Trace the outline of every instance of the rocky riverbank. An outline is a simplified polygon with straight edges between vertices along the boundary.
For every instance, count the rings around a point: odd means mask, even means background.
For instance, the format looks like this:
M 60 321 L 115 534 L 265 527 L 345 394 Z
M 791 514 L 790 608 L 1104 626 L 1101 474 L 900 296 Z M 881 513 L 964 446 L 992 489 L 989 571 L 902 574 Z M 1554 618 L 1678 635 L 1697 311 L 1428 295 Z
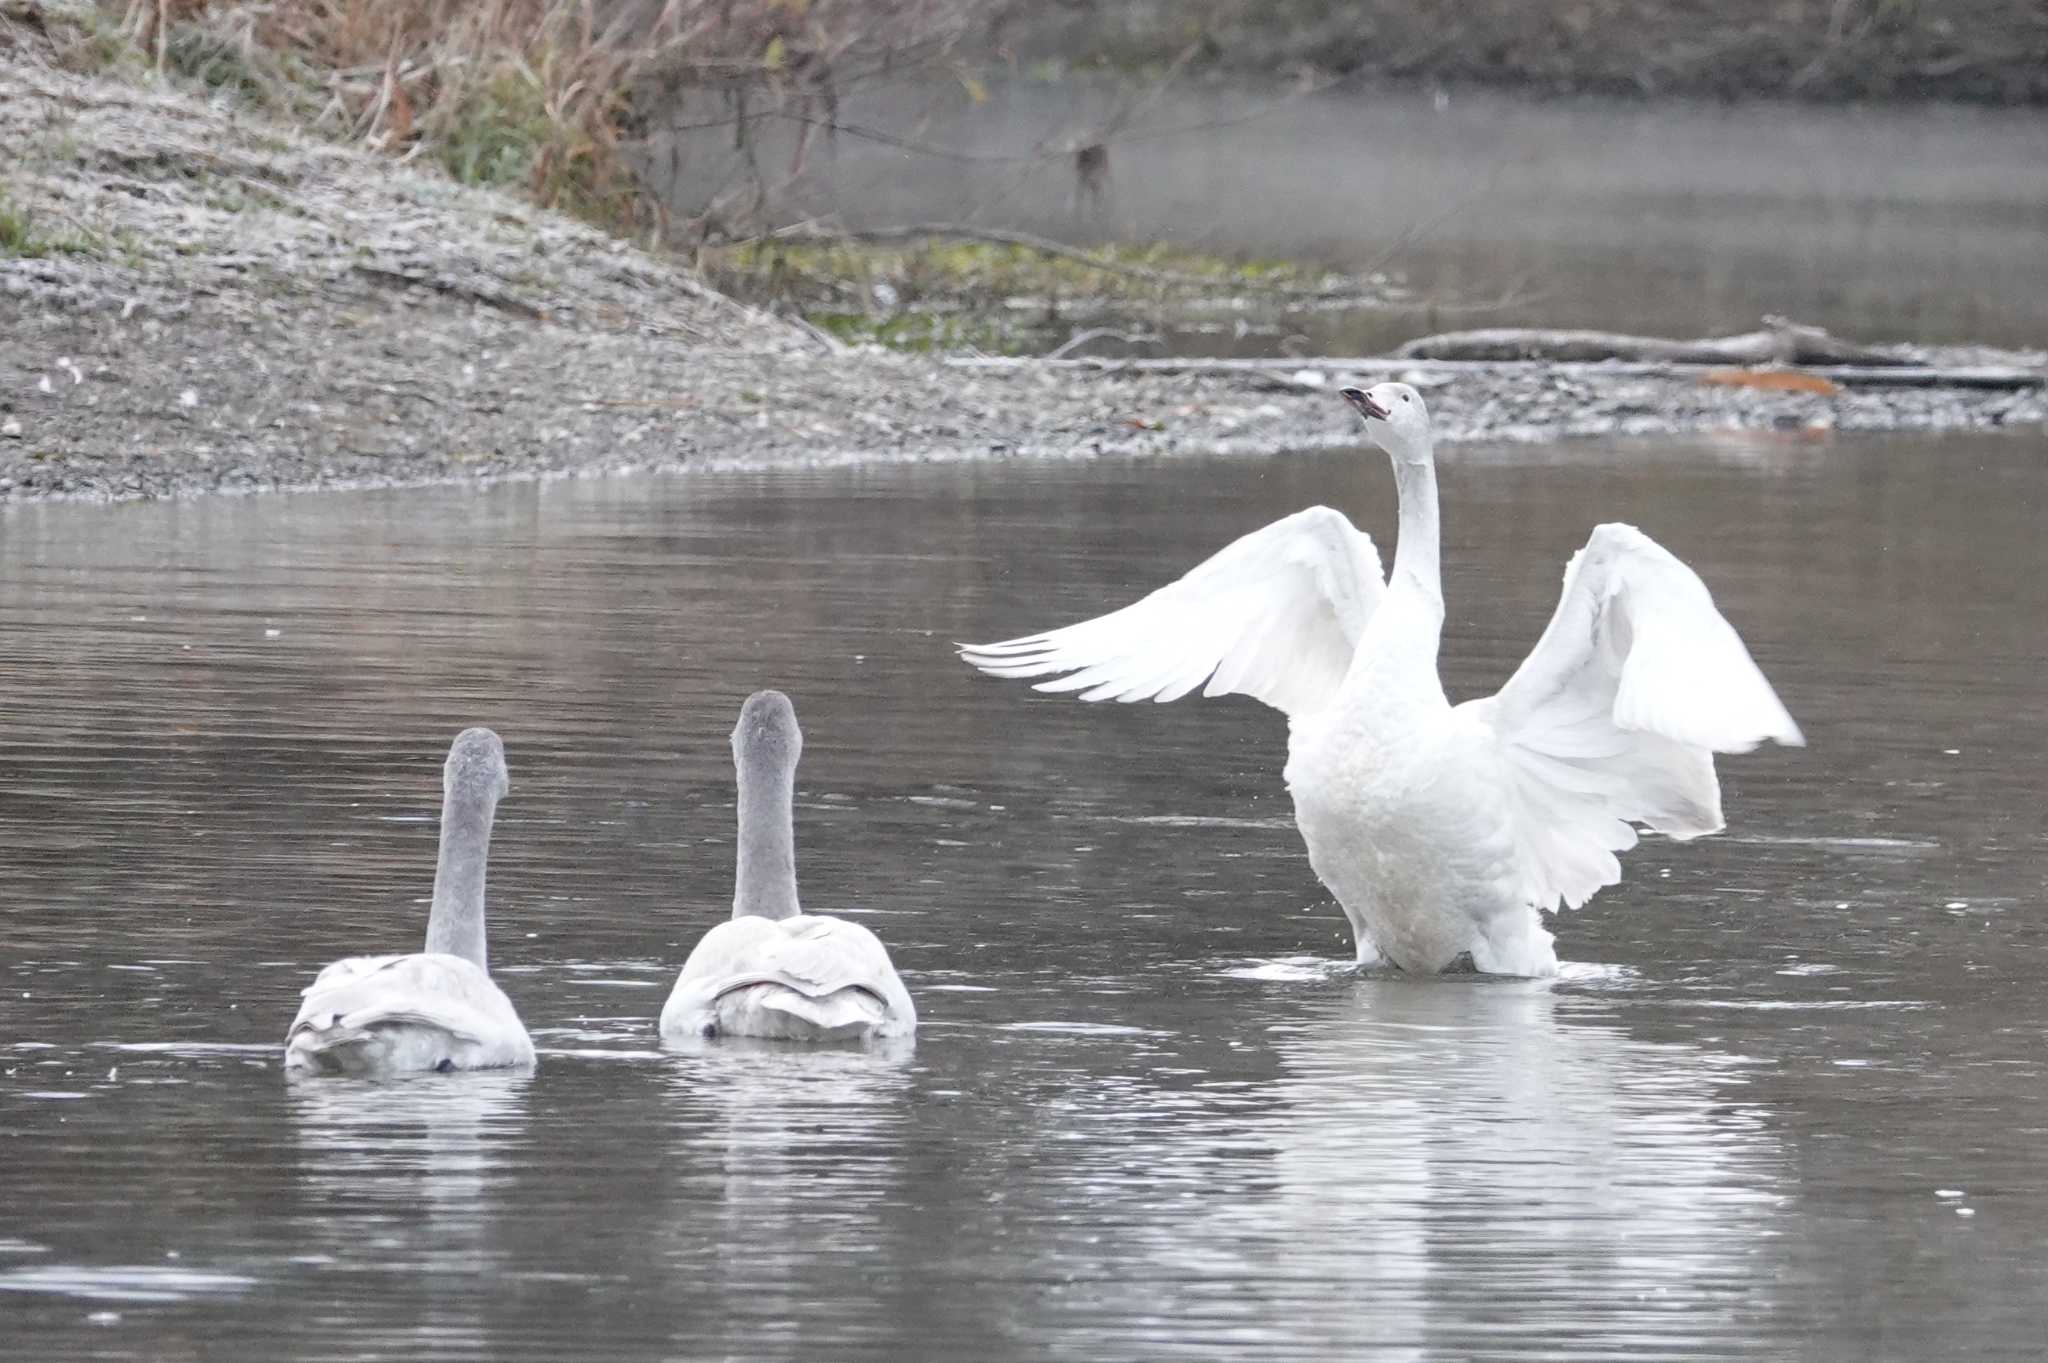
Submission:
M 681 266 L 506 193 L 456 186 L 437 170 L 319 141 L 176 90 L 69 74 L 18 52 L 0 56 L 0 496 L 126 498 L 227 491 L 408 484 L 622 469 L 1300 448 L 1355 443 L 1354 418 L 1330 390 L 1351 376 L 1304 360 L 1302 371 L 1118 371 L 1030 364 L 978 369 L 867 347 L 858 349 L 723 298 Z M 1508 365 L 1464 370 L 1430 394 L 1450 439 L 1533 439 L 1750 427 L 1794 430 L 1984 427 L 2048 421 L 2042 390 L 1858 387 L 1834 394 L 1701 384 L 1696 376 Z M 2039 366 L 2040 355 L 1995 358 Z

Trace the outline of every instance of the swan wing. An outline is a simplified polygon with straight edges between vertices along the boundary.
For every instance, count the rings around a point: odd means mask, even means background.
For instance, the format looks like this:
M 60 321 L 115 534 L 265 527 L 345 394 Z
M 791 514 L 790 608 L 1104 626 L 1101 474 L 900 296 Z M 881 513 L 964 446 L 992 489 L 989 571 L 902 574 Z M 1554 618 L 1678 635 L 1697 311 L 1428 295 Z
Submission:
M 1372 541 L 1338 511 L 1316 505 L 1235 540 L 1176 581 L 1119 610 L 1057 630 L 992 644 L 962 646 L 960 656 L 972 666 L 1000 677 L 1051 677 L 1034 688 L 1050 692 L 1079 692 L 1081 700 L 1173 701 L 1202 686 L 1204 696 L 1243 693 L 1291 715 L 1313 712 L 1332 700 L 1352 660 L 1359 638 L 1386 590 L 1380 560 Z
M 736 919 L 713 930 L 683 970 L 687 975 L 701 952 L 705 973 L 723 977 L 728 988 L 735 980 L 778 984 L 815 998 L 851 987 L 877 989 L 880 981 L 896 973 L 884 947 L 872 932 L 860 924 L 830 916 L 805 914 L 778 922 L 757 918 Z M 758 923 L 770 930 L 744 933 L 731 930 Z
M 662 1015 L 662 1032 L 693 1031 L 696 1019 L 723 995 L 760 985 L 774 985 L 821 1006 L 845 991 L 863 991 L 886 1009 L 892 1027 L 905 1031 L 915 1025 L 915 1006 L 880 939 L 861 924 L 829 916 L 808 914 L 777 921 L 752 916 L 724 921 L 705 934 L 684 965 Z
M 1525 899 L 1540 908 L 1575 907 L 1621 876 L 1615 854 L 1635 844 L 1634 823 L 1682 839 L 1718 832 L 1723 824 L 1713 753 L 1748 751 L 1766 739 L 1802 746 L 1802 734 L 1697 575 L 1681 561 L 1631 525 L 1601 524 L 1567 566 L 1559 605 L 1535 648 L 1497 695 L 1459 707 L 1484 723 L 1500 759 Z
M 411 1050 L 404 1039 L 415 1038 L 427 1049 L 456 1047 L 469 1065 L 531 1063 L 532 1044 L 511 1002 L 485 971 L 466 959 L 441 953 L 416 954 L 349 958 L 328 965 L 303 993 L 303 1002 L 287 1036 L 287 1058 L 371 1046 L 380 1053 Z
M 782 980 L 815 996 L 847 988 L 864 988 L 884 996 L 897 981 L 896 971 L 884 945 L 872 931 L 857 922 L 824 915 L 803 915 L 803 926 L 786 931 L 776 964 Z

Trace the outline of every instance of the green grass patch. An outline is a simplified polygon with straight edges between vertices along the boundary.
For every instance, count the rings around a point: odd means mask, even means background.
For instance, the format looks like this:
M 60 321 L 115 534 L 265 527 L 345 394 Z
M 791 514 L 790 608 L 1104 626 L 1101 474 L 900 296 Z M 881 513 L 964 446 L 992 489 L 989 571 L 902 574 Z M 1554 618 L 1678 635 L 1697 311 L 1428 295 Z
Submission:
M 1014 245 L 952 240 L 936 240 L 906 245 L 879 245 L 856 242 L 806 243 L 763 241 L 707 252 L 703 264 L 709 274 L 732 291 L 765 301 L 821 302 L 856 289 L 872 295 L 882 285 L 899 306 L 948 301 L 979 305 L 1003 300 L 1083 298 L 1106 301 L 1187 300 L 1190 296 L 1227 295 L 1242 289 L 1314 289 L 1326 282 L 1323 271 L 1293 261 L 1242 260 L 1160 244 L 1111 244 L 1089 252 L 1100 264 Z
M 517 69 L 502 68 L 489 79 L 463 90 L 447 120 L 448 132 L 435 148 L 437 158 L 455 179 L 466 184 L 490 186 L 525 186 L 532 176 L 539 155 L 555 136 L 541 87 Z
M 0 193 L 0 258 L 37 259 L 60 255 L 78 255 L 95 256 L 102 254 L 100 244 L 87 234 L 70 230 L 52 230 L 39 222 L 32 210 L 17 204 L 4 193 Z
M 877 344 L 899 351 L 921 354 L 947 354 L 973 350 L 991 354 L 1036 353 L 1043 348 L 1036 328 L 976 314 L 913 311 L 882 317 L 858 313 L 815 312 L 805 320 L 847 344 Z
M 1159 244 L 1114 244 L 1089 251 L 1092 261 L 1011 244 L 936 238 L 908 244 L 764 241 L 704 251 L 697 262 L 709 282 L 721 290 L 763 306 L 790 309 L 842 341 L 920 353 L 978 351 L 994 354 L 1036 354 L 1066 338 L 1077 322 L 1136 324 L 1171 321 L 1216 302 L 1288 290 L 1316 291 L 1333 283 L 1323 270 L 1290 260 L 1246 260 Z

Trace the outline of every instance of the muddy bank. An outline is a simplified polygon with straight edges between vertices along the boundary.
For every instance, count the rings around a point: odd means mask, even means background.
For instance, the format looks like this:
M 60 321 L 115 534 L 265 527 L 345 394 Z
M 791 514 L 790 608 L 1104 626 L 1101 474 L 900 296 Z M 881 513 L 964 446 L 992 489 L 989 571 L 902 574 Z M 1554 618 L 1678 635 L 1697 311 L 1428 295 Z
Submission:
M 732 303 L 679 266 L 506 194 L 454 186 L 437 172 L 311 140 L 182 94 L 84 78 L 13 58 L 0 65 L 0 163 L 9 167 L 0 196 L 0 499 L 147 497 L 216 491 L 406 484 L 617 469 L 1293 448 L 1356 442 L 1354 419 L 1330 391 L 1346 374 L 1102 372 L 1044 365 L 980 371 L 872 348 L 850 351 L 805 328 Z M 1687 378 L 1502 368 L 1467 371 L 1430 394 L 1451 439 L 1528 438 L 1746 427 L 1793 429 L 1995 426 L 2048 420 L 2041 392 L 1858 389 L 1834 396 L 1707 387 Z

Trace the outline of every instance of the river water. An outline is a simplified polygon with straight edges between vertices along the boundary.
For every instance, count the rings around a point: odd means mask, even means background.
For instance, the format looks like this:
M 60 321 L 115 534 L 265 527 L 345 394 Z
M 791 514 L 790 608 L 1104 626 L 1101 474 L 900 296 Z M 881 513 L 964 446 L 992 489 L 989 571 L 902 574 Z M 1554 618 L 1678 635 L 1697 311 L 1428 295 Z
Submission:
M 1362 977 L 1286 817 L 1279 718 L 1245 701 L 1091 707 L 969 674 L 947 641 L 1007 636 L 1118 605 L 1277 514 L 1326 500 L 1390 540 L 1393 489 L 1378 453 L 717 475 L 0 512 L 0 1345 L 13 1358 L 1130 1358 L 2035 1357 L 2048 1330 L 2048 927 L 2044 927 L 2048 452 L 2038 437 L 1742 437 L 1446 451 L 1447 680 L 1458 697 L 1497 686 L 1542 627 L 1564 560 L 1597 519 L 1634 519 L 1701 570 L 1813 744 L 1722 761 L 1730 831 L 1692 845 L 1646 840 L 1621 884 L 1557 925 L 1564 976 L 1542 983 Z M 807 730 L 797 829 L 806 904 L 859 916 L 890 944 L 924 1018 L 914 1050 L 884 1055 L 720 1045 L 664 1056 L 653 1023 L 675 969 L 730 896 L 730 722 L 750 689 L 788 689 Z M 278 1059 L 299 989 L 333 956 L 417 946 L 432 872 L 440 757 L 466 723 L 496 726 L 511 756 L 491 875 L 493 964 L 543 1051 L 536 1073 L 286 1083 Z
M 797 148 L 801 127 L 764 113 L 753 127 L 783 215 L 867 227 L 938 221 L 1030 230 L 1066 241 L 1126 240 L 1387 272 L 1422 306 L 1277 312 L 1270 300 L 1168 329 L 1169 353 L 1372 355 L 1429 330 L 1491 325 L 1580 326 L 1688 337 L 1754 330 L 1763 314 L 1786 314 L 1860 340 L 2039 347 L 2048 323 L 2048 128 L 2039 110 L 1527 99 L 1480 92 L 1386 92 L 1356 82 L 1314 94 L 1183 81 L 1142 97 L 1122 83 L 993 81 L 979 104 L 960 85 L 856 88 L 837 113 L 850 131 Z M 744 170 L 724 106 L 704 96 L 674 109 L 652 145 L 647 175 L 687 215 L 739 182 Z M 1102 145 L 1107 165 L 1095 191 L 1081 190 L 1072 148 Z

